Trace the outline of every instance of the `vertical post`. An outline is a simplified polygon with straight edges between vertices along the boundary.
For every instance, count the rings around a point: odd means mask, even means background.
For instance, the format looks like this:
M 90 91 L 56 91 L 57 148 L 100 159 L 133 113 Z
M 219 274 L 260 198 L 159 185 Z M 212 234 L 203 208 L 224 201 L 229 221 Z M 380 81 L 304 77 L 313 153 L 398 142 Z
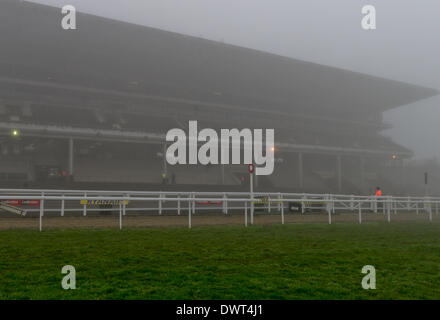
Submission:
M 387 205 L 387 219 L 389 223 L 391 218 L 390 212 L 391 214 L 391 200 L 392 199 L 388 198 Z
M 350 210 L 353 211 L 354 211 L 354 197 L 355 196 L 351 195 L 350 200 Z
M 329 208 L 328 211 L 328 216 L 329 224 L 332 224 L 331 208 Z
M 42 218 L 44 214 L 44 199 L 42 195 L 40 202 L 40 206 L 39 223 L 39 230 L 41 233 L 42 229 Z
M 377 213 L 378 213 L 378 197 L 376 196 L 374 196 L 373 201 L 374 212 Z
M 358 212 L 359 218 L 359 224 L 363 223 L 362 222 L 362 203 L 360 200 L 359 204 L 359 208 Z
M 251 225 L 255 224 L 254 223 L 254 201 L 253 184 L 253 172 L 251 172 L 250 175 L 250 193 L 251 203 L 250 207 L 251 221 Z
M 120 201 L 119 208 L 119 229 L 122 230 L 122 204 Z
M 191 198 L 188 203 L 188 225 L 190 230 L 192 228 L 191 213 L 192 209 L 191 211 Z
M 248 212 L 247 201 L 245 201 L 245 227 L 249 226 L 248 225 L 248 219 L 247 215 L 248 217 Z
M 65 206 L 64 194 L 62 194 L 62 198 L 63 198 L 61 202 L 61 214 L 62 218 L 64 216 Z
M 84 197 L 86 201 L 86 204 L 83 205 L 83 216 L 86 216 L 87 212 L 87 193 L 84 193 Z
M 271 199 L 269 194 L 267 198 L 268 200 L 268 213 L 271 213 Z
M 285 224 L 284 209 L 284 203 L 280 196 L 281 210 L 281 214 L 282 222 L 283 226 Z
M 176 197 L 178 197 L 177 210 L 177 214 L 180 215 L 181 213 L 181 207 L 180 194 Z
M 281 203 L 282 205 L 281 197 L 281 193 L 278 193 L 278 201 L 279 199 L 278 204 L 278 211 L 282 210 L 281 209 Z
M 409 195 L 407 198 L 407 211 L 410 211 L 411 207 L 411 201 Z
M 159 215 L 163 214 L 162 213 L 162 193 L 160 193 L 159 196 L 159 201 L 158 205 Z
M 303 189 L 304 184 L 303 175 L 303 154 L 301 151 L 298 155 L 298 161 L 299 179 L 299 188 L 302 189 Z
M 429 219 L 431 223 L 432 221 L 432 207 L 430 202 L 428 205 L 429 207 L 428 211 L 429 209 Z
M 126 201 L 124 197 L 122 208 L 123 208 L 122 212 L 125 217 L 126 214 Z
M 301 206 L 301 213 L 304 214 L 305 212 L 305 198 L 306 198 L 304 194 L 303 194 Z

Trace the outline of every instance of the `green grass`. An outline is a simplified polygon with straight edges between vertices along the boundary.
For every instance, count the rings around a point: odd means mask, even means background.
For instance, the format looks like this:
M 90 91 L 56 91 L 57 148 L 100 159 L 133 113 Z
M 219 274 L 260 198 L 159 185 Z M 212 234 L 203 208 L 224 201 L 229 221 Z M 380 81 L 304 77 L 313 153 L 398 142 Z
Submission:
M 246 229 L 242 227 L 201 227 L 190 230 L 184 229 L 78 230 L 65 230 L 37 232 L 31 231 L 0 231 L 0 299 L 440 299 L 440 223 L 413 223 L 392 223 L 340 224 L 328 225 L 320 224 L 253 227 Z M 75 266 L 77 275 L 77 290 L 63 290 L 61 286 L 61 268 L 68 264 Z M 361 288 L 362 267 L 367 264 L 375 266 L 377 274 L 377 290 L 365 290 Z

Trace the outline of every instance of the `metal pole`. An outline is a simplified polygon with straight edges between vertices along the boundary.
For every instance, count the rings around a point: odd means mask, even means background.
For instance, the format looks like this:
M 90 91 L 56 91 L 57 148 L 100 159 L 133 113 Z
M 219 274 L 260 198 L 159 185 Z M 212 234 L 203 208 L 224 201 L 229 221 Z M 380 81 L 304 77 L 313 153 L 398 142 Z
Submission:
M 62 199 L 61 206 L 61 214 L 62 218 L 64 216 L 65 206 L 65 201 L 66 200 Z M 62 194 L 63 199 L 64 198 L 64 194 Z
M 159 215 L 163 214 L 162 213 L 162 193 L 160 193 L 159 196 L 159 204 L 158 202 L 159 210 Z
M 247 215 L 248 217 L 248 212 L 247 212 L 248 210 L 247 201 L 245 201 L 245 227 L 249 226 L 248 225 L 248 219 Z
M 122 230 L 122 207 L 121 209 L 122 204 L 120 202 L 119 207 L 119 229 Z
M 192 228 L 191 213 L 192 209 L 191 211 L 191 201 L 189 201 L 188 206 L 189 210 L 188 215 L 188 224 L 190 230 Z
M 83 209 L 83 216 L 86 216 L 87 212 L 87 193 L 84 193 L 85 201 L 86 199 L 86 204 L 84 204 Z
M 253 185 L 253 173 L 250 173 L 250 188 L 251 206 L 251 225 L 255 224 L 254 223 L 254 202 Z
M 362 202 L 359 202 L 359 213 L 358 211 L 359 217 L 359 224 L 363 223 L 362 222 Z
M 178 195 L 178 205 L 177 212 L 179 216 L 181 213 L 181 206 L 180 195 Z
M 45 199 L 41 198 L 40 203 L 40 207 L 39 224 L 39 230 L 41 233 L 42 229 L 42 219 L 44 212 L 44 200 Z
M 387 202 L 387 217 L 389 223 L 391 218 L 390 219 L 391 214 L 390 216 L 391 210 L 391 199 L 389 198 Z
M 327 196 L 327 202 L 328 200 L 327 206 L 328 218 L 329 224 L 332 224 L 331 207 L 331 200 L 330 196 Z

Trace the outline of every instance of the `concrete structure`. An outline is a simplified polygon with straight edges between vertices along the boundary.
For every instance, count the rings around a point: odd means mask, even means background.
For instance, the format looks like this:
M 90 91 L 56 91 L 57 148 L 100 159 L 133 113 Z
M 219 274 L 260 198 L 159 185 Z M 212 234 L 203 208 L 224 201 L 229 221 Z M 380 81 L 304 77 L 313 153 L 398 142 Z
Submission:
M 262 52 L 83 14 L 78 15 L 78 31 L 65 31 L 60 27 L 61 15 L 59 9 L 19 1 L 5 0 L 0 3 L 0 36 L 4 40 L 0 54 L 0 183 L 4 187 L 22 184 L 38 186 L 49 182 L 74 185 L 80 183 L 162 185 L 162 174 L 176 176 L 176 185 L 240 187 L 240 178 L 247 173 L 247 166 L 190 167 L 169 167 L 164 160 L 164 135 L 170 129 L 179 127 L 184 129 L 189 120 L 198 120 L 199 124 L 209 128 L 275 128 L 277 166 L 274 175 L 257 179 L 258 188 L 307 192 L 332 192 L 367 193 L 378 184 L 390 189 L 399 187 L 398 183 L 388 181 L 383 173 L 390 162 L 401 163 L 412 156 L 412 152 L 381 136 L 380 131 L 390 127 L 382 121 L 382 112 L 435 95 L 435 90 L 292 59 Z

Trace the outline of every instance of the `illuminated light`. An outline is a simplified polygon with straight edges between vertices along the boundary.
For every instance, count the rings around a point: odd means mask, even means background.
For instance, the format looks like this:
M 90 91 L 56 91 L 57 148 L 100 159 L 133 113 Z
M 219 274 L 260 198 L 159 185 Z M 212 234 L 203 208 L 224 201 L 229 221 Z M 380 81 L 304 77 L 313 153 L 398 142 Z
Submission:
M 12 130 L 11 134 L 13 134 L 11 135 L 15 137 L 19 136 L 19 131 L 15 129 L 13 130 Z
M 273 146 L 271 149 L 272 152 L 275 152 L 276 150 L 275 146 L 274 148 Z
M 396 160 L 397 159 L 397 155 L 393 154 L 392 157 L 393 160 Z

